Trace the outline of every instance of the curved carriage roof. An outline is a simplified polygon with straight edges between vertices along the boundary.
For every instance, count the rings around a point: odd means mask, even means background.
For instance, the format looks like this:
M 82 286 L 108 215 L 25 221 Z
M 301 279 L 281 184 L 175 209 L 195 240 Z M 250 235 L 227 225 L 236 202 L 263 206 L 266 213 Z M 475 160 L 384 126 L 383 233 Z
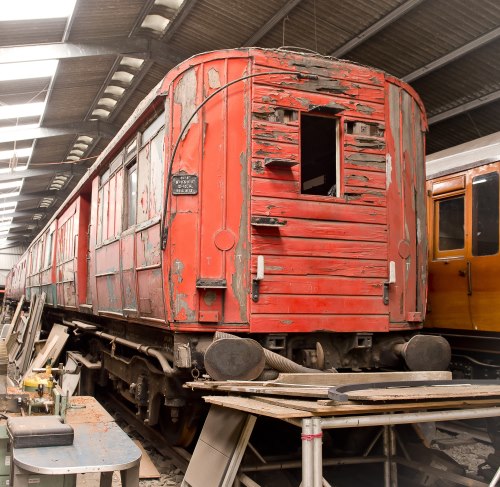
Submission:
M 432 179 L 436 177 L 468 169 L 500 160 L 500 131 L 492 134 L 431 154 L 426 157 L 426 171 L 427 179 Z

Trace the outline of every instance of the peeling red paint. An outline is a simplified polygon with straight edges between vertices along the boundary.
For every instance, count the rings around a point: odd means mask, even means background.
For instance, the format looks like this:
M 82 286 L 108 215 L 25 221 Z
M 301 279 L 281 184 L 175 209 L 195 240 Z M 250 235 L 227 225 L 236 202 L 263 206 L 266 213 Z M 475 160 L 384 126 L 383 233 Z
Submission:
M 44 273 L 28 271 L 29 289 L 47 285 L 51 272 L 57 288 L 57 303 L 68 308 L 91 304 L 93 312 L 159 325 L 167 324 L 176 331 L 213 331 L 219 328 L 241 332 L 380 331 L 411 329 L 425 311 L 425 237 L 417 238 L 417 227 L 425 225 L 421 213 L 423 195 L 417 184 L 422 180 L 425 118 L 420 100 L 407 85 L 375 69 L 318 56 L 270 50 L 246 49 L 203 54 L 184 62 L 167 75 L 157 95 L 146 101 L 90 175 L 85 194 L 79 193 L 55 219 L 61 256 Z M 333 193 L 307 194 L 303 186 L 303 121 L 306 115 L 334 118 L 338 141 L 331 167 L 339 163 Z M 143 144 L 137 135 L 160 106 L 159 96 L 165 99 L 165 131 Z M 131 224 L 126 209 L 127 178 L 134 159 L 137 163 L 137 206 Z M 251 301 L 252 280 L 256 275 L 259 256 L 264 258 L 264 278 L 259 285 L 259 298 Z M 251 225 L 252 217 L 269 217 L 285 224 L 273 227 Z M 104 178 L 105 171 L 135 141 L 139 145 Z M 166 250 L 162 250 L 160 230 L 165 195 L 168 202 L 165 221 Z M 393 261 L 396 281 L 389 283 L 389 306 L 383 302 L 384 285 L 388 282 Z M 22 265 L 35 257 L 25 258 L 11 281 L 14 288 L 24 279 Z M 198 109 L 204 101 L 227 83 L 249 75 L 254 77 L 231 84 Z M 166 181 L 169 174 L 188 184 L 173 192 L 173 179 Z M 63 246 L 72 246 L 71 239 L 78 239 L 75 249 L 64 255 Z M 168 165 L 176 140 L 180 139 L 171 169 Z M 408 251 L 401 252 L 400 241 L 406 242 Z M 31 255 L 36 247 L 43 239 L 30 246 Z

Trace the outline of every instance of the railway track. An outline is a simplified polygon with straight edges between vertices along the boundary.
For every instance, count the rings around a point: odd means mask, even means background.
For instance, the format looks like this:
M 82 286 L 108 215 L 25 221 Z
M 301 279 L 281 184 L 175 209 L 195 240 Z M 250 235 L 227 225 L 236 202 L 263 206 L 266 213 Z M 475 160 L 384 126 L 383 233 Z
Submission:
M 182 448 L 169 445 L 162 435 L 152 428 L 146 425 L 128 408 L 110 393 L 100 392 L 97 398 L 105 405 L 107 409 L 120 414 L 127 424 L 131 426 L 135 431 L 145 439 L 150 442 L 153 447 L 164 457 L 169 458 L 175 466 L 183 472 L 186 471 L 191 455 L 188 451 Z

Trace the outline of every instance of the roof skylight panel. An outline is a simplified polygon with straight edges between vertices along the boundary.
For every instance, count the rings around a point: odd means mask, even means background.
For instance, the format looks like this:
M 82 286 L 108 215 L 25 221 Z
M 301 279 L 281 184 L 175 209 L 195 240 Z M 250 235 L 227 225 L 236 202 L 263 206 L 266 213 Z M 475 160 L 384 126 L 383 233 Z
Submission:
M 0 72 L 0 81 L 4 81 L 28 79 L 52 77 L 56 72 L 58 64 L 58 60 L 42 60 L 38 61 L 20 62 L 7 63 L 3 63 Z
M 41 116 L 45 110 L 46 102 L 38 102 L 34 103 L 30 103 L 11 105 L 0 105 L 0 120 L 9 119 L 16 119 L 37 116 Z
M 69 18 L 72 14 L 77 0 L 27 0 L 11 1 L 4 1 L 0 10 L 0 21 L 13 21 L 39 19 Z

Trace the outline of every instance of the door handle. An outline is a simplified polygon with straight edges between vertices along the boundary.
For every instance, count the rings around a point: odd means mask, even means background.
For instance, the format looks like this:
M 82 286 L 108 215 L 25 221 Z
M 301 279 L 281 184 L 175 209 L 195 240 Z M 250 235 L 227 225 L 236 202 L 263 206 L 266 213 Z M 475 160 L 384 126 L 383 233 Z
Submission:
M 468 289 L 467 294 L 470 295 L 472 294 L 472 273 L 471 262 L 468 261 L 467 264 L 467 285 Z

